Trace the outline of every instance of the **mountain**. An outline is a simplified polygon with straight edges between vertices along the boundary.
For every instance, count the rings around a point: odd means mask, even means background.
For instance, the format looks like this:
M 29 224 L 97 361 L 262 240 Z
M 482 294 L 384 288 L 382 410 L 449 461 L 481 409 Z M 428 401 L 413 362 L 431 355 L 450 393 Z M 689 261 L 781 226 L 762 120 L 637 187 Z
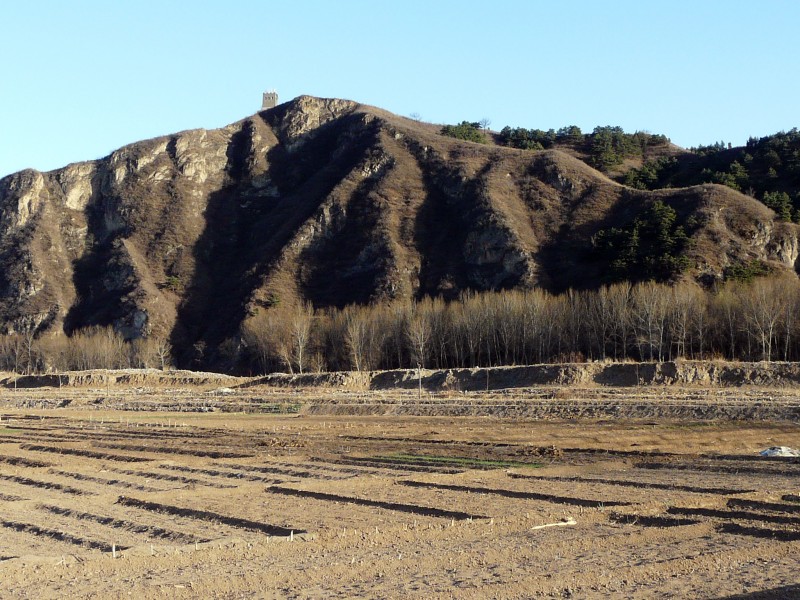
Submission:
M 798 254 L 798 225 L 778 219 L 774 212 L 753 198 L 718 183 L 650 191 L 623 186 L 567 152 L 556 149 L 533 151 L 467 142 L 440 135 L 440 127 L 411 120 L 351 101 L 303 96 L 218 130 L 193 130 L 128 145 L 99 160 L 74 164 L 51 172 L 23 171 L 0 179 L 0 323 L 5 331 L 72 332 L 91 325 L 112 325 L 127 337 L 170 336 L 180 363 L 188 364 L 237 333 L 247 318 L 276 304 L 307 300 L 319 308 L 436 295 L 454 299 L 462 291 L 541 286 L 552 291 L 594 287 L 618 278 L 695 279 L 707 285 L 722 279 L 731 268 L 757 262 L 772 271 L 795 271 Z

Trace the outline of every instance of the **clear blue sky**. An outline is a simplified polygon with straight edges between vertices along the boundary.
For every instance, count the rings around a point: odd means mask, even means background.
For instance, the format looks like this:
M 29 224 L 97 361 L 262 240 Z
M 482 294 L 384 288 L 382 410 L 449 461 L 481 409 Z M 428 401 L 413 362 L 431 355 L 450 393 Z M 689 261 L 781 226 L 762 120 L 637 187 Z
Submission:
M 800 3 L 794 0 L 582 0 L 381 0 L 113 1 L 77 0 L 23 0 L 3 3 L 0 45 L 0 176 L 27 167 L 48 170 L 76 161 L 98 158 L 127 143 L 194 127 L 217 128 L 258 111 L 263 89 L 276 88 L 282 102 L 302 94 L 353 99 L 404 115 L 417 113 L 427 122 L 448 123 L 489 118 L 495 130 L 507 125 L 547 129 L 575 123 L 587 131 L 600 124 L 664 134 L 684 147 L 721 140 L 742 144 L 751 136 L 762 136 L 799 125 L 800 82 L 798 78 Z

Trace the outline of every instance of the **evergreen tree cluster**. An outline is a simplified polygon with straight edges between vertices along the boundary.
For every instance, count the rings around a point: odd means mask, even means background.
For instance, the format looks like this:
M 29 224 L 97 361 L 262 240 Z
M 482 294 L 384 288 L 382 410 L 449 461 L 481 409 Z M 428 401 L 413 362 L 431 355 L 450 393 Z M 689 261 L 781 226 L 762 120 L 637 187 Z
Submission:
M 621 164 L 626 158 L 642 156 L 648 147 L 665 145 L 670 142 L 665 136 L 651 134 L 643 132 L 627 133 L 619 126 L 596 127 L 591 133 L 584 134 L 578 126 L 570 125 L 556 130 L 552 129 L 548 130 L 504 127 L 500 133 L 500 143 L 506 146 L 522 149 L 539 150 L 550 148 L 556 145 L 569 145 L 586 154 L 590 163 L 599 170 L 607 171 Z
M 447 125 L 443 126 L 440 132 L 443 135 L 467 141 L 485 144 L 487 141 L 485 134 L 481 131 L 481 124 L 477 122 L 462 121 L 459 125 Z
M 757 278 L 769 275 L 771 271 L 768 265 L 762 261 L 757 259 L 753 259 L 747 262 L 738 262 L 731 265 L 724 270 L 724 276 L 726 281 L 733 281 L 743 283 L 750 283 Z
M 650 280 L 665 281 L 691 267 L 689 259 L 682 254 L 689 241 L 683 226 L 679 225 L 676 210 L 657 199 L 653 204 L 644 210 L 630 225 L 620 228 L 613 227 L 601 230 L 594 236 L 593 245 L 598 257 L 607 261 L 609 266 L 607 273 L 608 282 L 622 281 L 631 278 L 634 273 L 640 280 Z
M 707 183 L 721 184 L 755 197 L 777 213 L 780 219 L 786 221 L 800 222 L 800 132 L 796 129 L 760 138 L 750 138 L 745 147 L 731 148 L 722 142 L 691 149 L 691 154 L 678 157 L 669 157 L 647 162 L 639 169 L 630 170 L 625 176 L 624 183 L 632 187 L 651 190 L 669 187 L 682 187 Z
M 528 129 L 520 127 L 514 128 L 507 126 L 500 131 L 500 144 L 510 147 L 529 150 L 540 150 L 550 148 L 557 143 L 563 144 L 582 145 L 585 141 L 585 136 L 577 125 L 569 125 L 556 130 L 550 129 L 546 131 L 539 129 Z

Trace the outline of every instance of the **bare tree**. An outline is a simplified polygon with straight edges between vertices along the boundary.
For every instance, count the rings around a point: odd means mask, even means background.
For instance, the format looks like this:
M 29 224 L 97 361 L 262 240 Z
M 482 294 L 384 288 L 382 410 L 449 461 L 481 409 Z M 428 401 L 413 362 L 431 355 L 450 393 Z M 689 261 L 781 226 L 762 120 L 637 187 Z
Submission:
M 21 374 L 22 369 L 25 364 L 25 357 L 26 353 L 24 340 L 21 335 L 14 333 L 5 335 L 0 338 L 0 349 L 5 369 L 10 370 L 16 374 Z
M 484 342 L 485 354 L 485 361 L 482 363 L 489 367 L 497 363 L 498 356 L 497 325 L 498 320 L 496 303 L 492 301 L 490 294 L 484 293 L 476 296 L 474 305 L 477 312 L 475 319 L 477 326 L 481 328 L 481 338 Z
M 431 326 L 428 314 L 417 305 L 415 310 L 408 323 L 407 333 L 410 346 L 412 360 L 416 363 L 425 368 L 430 350 Z
M 474 367 L 479 365 L 479 358 L 483 340 L 484 328 L 481 323 L 481 316 L 478 309 L 477 295 L 471 291 L 463 292 L 460 298 L 456 317 L 458 325 L 463 335 L 469 362 L 469 366 Z
M 611 285 L 608 289 L 609 315 L 614 360 L 619 360 L 625 357 L 628 351 L 628 346 L 632 336 L 631 332 L 632 328 L 631 305 L 632 287 L 629 281 Z
M 524 293 L 523 300 L 523 314 L 521 318 L 524 330 L 523 345 L 525 349 L 523 353 L 527 362 L 544 362 L 546 349 L 548 344 L 545 333 L 548 327 L 549 317 L 548 305 L 552 304 L 550 295 L 540 289 L 535 289 Z
M 389 323 L 387 326 L 386 339 L 387 347 L 391 347 L 391 357 L 387 356 L 387 362 L 391 365 L 401 368 L 405 365 L 405 357 L 407 354 L 406 334 L 408 318 L 411 312 L 410 303 L 405 301 L 395 301 L 388 307 L 387 314 L 387 319 Z
M 786 299 L 781 295 L 782 287 L 780 280 L 768 279 L 748 287 L 743 295 L 742 301 L 748 334 L 756 340 L 761 349 L 761 360 L 771 361 L 773 348 L 781 318 L 785 309 Z
M 167 370 L 167 368 L 171 366 L 171 361 L 173 348 L 168 339 L 164 337 L 158 337 L 153 339 L 154 350 L 159 362 L 160 368 L 162 371 Z
M 507 292 L 496 296 L 493 300 L 496 305 L 494 310 L 492 311 L 496 319 L 496 327 L 499 344 L 499 348 L 498 352 L 502 359 L 502 363 L 506 365 L 513 364 L 515 358 L 514 353 L 515 340 L 519 325 L 520 317 L 516 309 L 514 298 L 514 292 Z
M 289 334 L 291 338 L 292 358 L 297 367 L 298 371 L 302 374 L 304 370 L 306 354 L 311 337 L 311 330 L 314 317 L 314 310 L 310 303 L 302 303 L 293 309 L 290 316 L 289 329 Z
M 172 346 L 166 338 L 162 337 L 149 337 L 138 339 L 131 342 L 131 349 L 132 363 L 136 366 L 144 368 L 149 368 L 158 367 L 162 370 L 166 370 L 169 365 L 172 350 Z
M 350 306 L 346 313 L 346 318 L 345 341 L 349 350 L 352 366 L 355 370 L 360 372 L 368 369 L 368 323 L 364 316 L 357 308 Z
M 743 327 L 742 304 L 741 300 L 742 292 L 742 285 L 737 282 L 729 282 L 720 288 L 714 296 L 712 302 L 712 311 L 715 321 L 718 325 L 716 333 L 721 346 L 729 359 L 734 360 L 737 356 L 736 344 L 738 335 Z
M 424 311 L 428 316 L 431 332 L 430 354 L 432 355 L 434 368 L 445 368 L 449 365 L 450 361 L 447 350 L 449 346 L 449 341 L 452 333 L 451 314 L 446 302 L 442 298 L 424 299 Z
M 69 339 L 64 335 L 59 333 L 50 335 L 43 336 L 37 339 L 34 352 L 38 357 L 38 361 L 44 370 L 49 372 L 54 371 L 58 372 L 70 369 L 69 358 Z
M 690 338 L 691 320 L 695 299 L 694 288 L 684 283 L 679 283 L 671 289 L 664 290 L 669 294 L 669 333 L 671 341 L 669 347 L 670 359 L 674 348 L 675 356 L 680 358 L 687 355 L 687 343 Z
M 262 312 L 249 319 L 243 324 L 242 333 L 243 340 L 250 353 L 255 357 L 259 368 L 262 373 L 268 372 L 278 362 L 280 354 L 279 349 L 283 335 L 284 325 L 283 321 L 277 317 L 275 311 L 271 309 Z M 291 369 L 291 360 L 288 365 Z
M 693 289 L 693 300 L 690 307 L 690 330 L 692 342 L 690 346 L 690 358 L 698 357 L 703 358 L 710 347 L 709 336 L 708 332 L 711 325 L 711 315 L 709 307 L 710 301 L 708 293 L 694 286 Z M 697 348 L 697 354 L 693 351 Z
M 563 322 L 564 350 L 563 354 L 568 360 L 572 361 L 577 359 L 583 355 L 582 347 L 586 337 L 584 333 L 585 323 L 584 323 L 587 311 L 587 302 L 583 293 L 570 289 L 563 296 L 564 301 L 563 308 Z
M 654 282 L 645 282 L 634 287 L 632 297 L 632 313 L 634 320 L 639 348 L 640 358 L 645 359 L 663 361 L 664 341 L 667 323 L 668 307 L 668 296 L 665 292 L 664 287 Z
M 780 334 L 782 338 L 783 360 L 786 361 L 790 360 L 790 350 L 794 339 L 797 333 L 798 319 L 798 311 L 800 308 L 800 283 L 796 277 L 784 277 L 779 280 L 779 285 L 776 293 L 780 294 L 784 299 L 780 328 L 781 328 Z
M 23 343 L 24 343 L 26 363 L 26 374 L 30 374 L 35 370 L 34 349 L 34 345 L 36 337 L 36 328 L 30 325 L 22 334 Z

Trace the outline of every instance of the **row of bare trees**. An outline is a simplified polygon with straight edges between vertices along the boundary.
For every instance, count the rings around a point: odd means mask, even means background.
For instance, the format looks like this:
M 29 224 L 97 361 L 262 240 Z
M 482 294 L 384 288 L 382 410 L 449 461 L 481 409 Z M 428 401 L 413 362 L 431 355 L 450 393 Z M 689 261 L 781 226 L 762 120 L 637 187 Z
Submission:
M 124 368 L 166 368 L 170 366 L 172 349 L 168 341 L 160 338 L 138 339 L 127 343 L 122 336 L 111 327 L 91 327 L 74 333 L 69 337 L 61 334 L 36 337 L 33 332 L 0 336 L 0 369 L 20 373 L 78 370 L 101 368 L 109 369 Z
M 314 311 L 309 305 L 273 308 L 247 322 L 243 341 L 257 371 L 364 370 L 416 367 L 445 368 L 592 360 L 629 360 L 660 361 L 677 359 L 722 358 L 733 360 L 800 360 L 800 282 L 794 277 L 759 279 L 749 284 L 730 282 L 709 291 L 688 282 L 672 286 L 650 282 L 634 285 L 623 283 L 597 289 L 555 295 L 539 290 L 463 294 L 459 301 L 449 302 L 436 298 L 374 306 L 348 306 L 341 310 Z
M 621 283 L 594 290 L 570 291 L 556 296 L 540 289 L 463 294 L 458 301 L 449 302 L 436 298 L 367 306 L 348 306 L 342 309 L 315 310 L 311 305 L 275 306 L 246 321 L 238 339 L 225 342 L 233 354 L 227 364 L 248 372 L 366 370 L 417 367 L 446 368 L 602 360 L 660 361 L 681 358 L 724 358 L 730 360 L 800 360 L 800 281 L 796 277 L 760 278 L 748 284 L 729 282 L 710 291 L 688 282 L 671 286 L 650 282 L 638 284 Z M 68 336 L 23 334 L 0 336 L 0 369 L 19 372 L 79 370 L 95 368 L 169 367 L 173 350 L 165 339 L 151 338 L 126 342 L 114 329 L 93 327 Z

